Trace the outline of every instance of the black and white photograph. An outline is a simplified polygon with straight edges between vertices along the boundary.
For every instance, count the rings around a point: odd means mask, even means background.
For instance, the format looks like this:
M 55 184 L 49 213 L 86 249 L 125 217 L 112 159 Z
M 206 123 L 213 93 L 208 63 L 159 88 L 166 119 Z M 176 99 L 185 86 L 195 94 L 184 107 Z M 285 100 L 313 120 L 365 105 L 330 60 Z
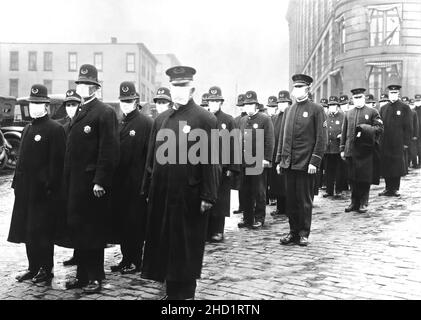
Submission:
M 421 300 L 421 0 L 16 0 L 1 2 L 0 37 L 0 300 L 117 300 L 160 301 L 161 308 L 150 316 L 202 318 L 210 315 L 264 316 L 264 303 L 297 300 Z M 198 308 L 190 301 L 207 303 Z

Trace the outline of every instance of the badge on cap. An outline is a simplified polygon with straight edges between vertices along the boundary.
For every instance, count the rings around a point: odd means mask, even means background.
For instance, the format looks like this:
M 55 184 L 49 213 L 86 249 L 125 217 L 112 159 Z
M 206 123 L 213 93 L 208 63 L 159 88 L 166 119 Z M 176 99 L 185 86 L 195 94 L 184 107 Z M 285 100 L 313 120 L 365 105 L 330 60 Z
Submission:
M 308 112 L 304 112 L 303 115 L 304 118 L 307 118 L 308 116 Z
M 81 74 L 85 75 L 88 74 L 88 69 L 82 69 L 81 72 Z
M 72 96 L 73 95 L 73 91 L 69 91 L 67 94 L 67 96 Z
M 366 114 L 365 117 L 366 120 L 369 120 L 369 115 Z
M 41 140 L 41 136 L 40 135 L 36 135 L 34 138 L 35 141 L 38 142 Z
M 252 94 L 250 93 L 249 93 L 245 96 L 248 98 L 252 98 Z
M 183 131 L 185 134 L 189 133 L 191 130 L 191 126 L 187 125 L 185 127 L 184 125 Z
M 253 126 L 254 129 L 258 129 L 258 127 L 259 127 L 257 123 L 256 122 Z
M 180 67 L 176 68 L 175 68 L 173 72 L 175 73 L 173 74 L 181 74 L 185 72 L 184 68 Z
M 401 115 L 401 111 L 399 110 L 395 113 L 399 116 Z
M 122 90 L 125 94 L 126 93 L 129 91 L 129 87 L 125 86 L 127 87 L 123 87 Z
M 216 95 L 217 94 L 217 90 L 216 89 L 212 89 L 211 92 L 211 94 Z
M 131 137 L 134 137 L 136 135 L 136 131 L 135 130 L 131 130 L 129 134 L 130 134 Z
M 91 127 L 89 126 L 85 126 L 84 128 L 84 132 L 87 134 L 89 134 L 91 131 Z
M 226 125 L 224 122 L 221 126 L 223 130 L 224 129 L 225 130 L 227 126 Z
M 158 95 L 161 95 L 165 93 L 164 90 L 159 90 L 158 93 Z
M 30 91 L 34 94 L 38 94 L 39 91 L 38 88 L 34 88 Z

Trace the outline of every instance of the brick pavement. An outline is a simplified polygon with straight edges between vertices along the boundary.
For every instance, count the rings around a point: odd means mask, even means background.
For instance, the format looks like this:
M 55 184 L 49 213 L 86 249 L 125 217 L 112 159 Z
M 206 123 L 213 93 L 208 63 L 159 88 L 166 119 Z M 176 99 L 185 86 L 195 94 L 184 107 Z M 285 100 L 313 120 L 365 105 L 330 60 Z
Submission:
M 377 196 L 384 186 L 372 186 L 370 205 L 370 210 L 367 214 L 345 213 L 344 209 L 348 204 L 349 200 L 331 200 L 316 196 L 310 245 L 305 248 L 294 246 L 284 247 L 279 244 L 279 237 L 288 231 L 288 224 L 285 218 L 272 219 L 269 214 L 264 229 L 259 231 L 238 230 L 236 224 L 240 217 L 236 215 L 227 220 L 226 237 L 224 244 L 209 244 L 206 249 L 202 278 L 198 284 L 197 299 L 221 299 L 225 300 L 264 299 L 319 299 L 421 299 L 421 233 L 419 229 L 421 222 L 421 179 L 420 170 L 413 170 L 403 179 L 401 189 L 403 196 L 399 198 L 386 198 Z M 13 193 L 10 188 L 11 176 L 2 174 L 0 178 L 0 299 L 74 299 L 89 300 L 128 299 L 145 300 L 157 299 L 164 294 L 163 285 L 142 279 L 137 275 L 118 275 L 109 273 L 109 266 L 120 259 L 118 246 L 106 249 L 106 279 L 102 294 L 86 296 L 79 290 L 64 291 L 64 281 L 76 272 L 74 267 L 63 267 L 61 262 L 72 255 L 72 250 L 56 247 L 54 279 L 50 287 L 15 282 L 14 276 L 27 267 L 24 245 L 6 243 L 13 203 Z M 237 208 L 235 191 L 233 193 L 232 209 Z M 268 207 L 268 213 L 273 209 Z

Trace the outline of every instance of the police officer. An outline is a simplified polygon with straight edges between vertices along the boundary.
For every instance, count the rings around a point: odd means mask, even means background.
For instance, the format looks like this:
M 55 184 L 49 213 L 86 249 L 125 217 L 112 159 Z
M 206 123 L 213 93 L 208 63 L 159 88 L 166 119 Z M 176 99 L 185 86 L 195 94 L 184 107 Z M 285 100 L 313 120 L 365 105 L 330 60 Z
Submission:
M 274 171 L 275 176 L 276 174 L 276 168 L 271 167 L 273 168 L 269 168 L 265 169 L 267 173 L 267 191 L 266 189 L 267 203 L 271 206 L 276 205 L 276 197 L 270 192 L 270 188 L 272 177 L 272 171 Z M 274 119 L 275 115 L 277 115 L 278 106 L 277 101 L 277 97 L 275 96 L 270 96 L 269 98 L 268 96 L 268 101 L 266 110 L 267 110 L 266 114 L 270 117 L 274 126 L 275 126 Z
M 420 168 L 421 164 L 421 94 L 416 94 L 414 98 L 414 103 L 415 107 L 414 110 L 417 114 L 418 122 L 419 134 L 419 138 L 417 139 L 416 148 L 416 155 L 417 161 L 415 164 L 415 168 Z
M 123 274 L 130 274 L 140 271 L 141 264 L 146 220 L 146 199 L 140 195 L 148 147 L 149 137 L 153 121 L 151 118 L 141 114 L 136 105 L 136 90 L 133 82 L 123 82 L 120 86 L 120 107 L 124 116 L 119 128 L 120 136 L 120 160 L 115 172 L 113 183 L 111 229 L 112 233 L 110 243 L 116 243 L 120 244 L 122 259 L 119 264 L 111 267 L 111 271 L 115 272 L 119 271 Z
M 339 178 L 338 178 L 342 183 L 342 190 L 344 191 L 348 191 L 349 189 L 348 175 L 349 171 L 347 167 L 347 163 L 341 158 L 340 162 L 339 163 Z M 339 98 L 340 106 L 340 110 L 344 113 L 344 117 L 347 112 L 352 109 L 350 104 L 350 100 L 348 96 L 349 95 L 341 95 Z M 342 130 L 341 133 L 342 135 Z
M 384 93 L 382 94 L 381 95 L 379 101 L 379 106 L 378 110 L 380 113 L 380 110 L 382 107 L 390 102 L 389 99 L 388 94 Z
M 286 183 L 284 174 L 278 175 L 275 165 L 273 165 L 270 172 L 270 180 L 269 187 L 270 195 L 276 199 L 276 210 L 270 213 L 275 217 L 281 215 L 286 215 Z M 274 126 L 274 135 L 275 139 L 274 148 L 277 151 L 279 143 L 279 139 L 282 121 L 286 110 L 292 103 L 290 96 L 289 91 L 280 91 L 278 95 L 277 102 L 277 110 L 276 114 L 272 117 L 272 121 Z M 272 159 L 272 163 L 275 164 L 276 161 L 276 152 L 274 152 Z
M 69 289 L 82 287 L 85 293 L 95 293 L 101 291 L 102 281 L 105 277 L 104 268 L 104 250 L 107 238 L 107 225 L 111 212 L 110 196 L 113 176 L 119 157 L 118 121 L 115 111 L 109 106 L 99 101 L 96 97 L 96 93 L 100 88 L 97 69 L 91 65 L 82 65 L 79 72 L 76 91 L 85 100 L 71 124 L 67 142 L 65 162 L 65 173 L 67 201 L 67 219 L 71 240 L 74 247 L 79 253 L 76 279 L 68 281 L 65 286 Z
M 8 241 L 14 243 L 25 243 L 27 256 L 29 264 L 28 270 L 15 278 L 20 282 L 32 279 L 33 283 L 49 282 L 54 276 L 52 272 L 53 265 L 54 242 L 56 234 L 56 224 L 60 207 L 60 194 L 65 148 L 65 135 L 63 127 L 58 123 L 50 119 L 47 112 L 47 107 L 50 102 L 46 87 L 42 85 L 32 85 L 29 100 L 29 113 L 33 121 L 24 128 L 21 141 L 19 157 L 12 185 L 15 193 L 15 200 L 12 215 Z
M 171 110 L 158 116 L 154 123 L 152 133 L 157 135 L 150 137 L 154 144 L 148 149 L 154 152 L 151 179 L 148 195 L 148 222 L 142 270 L 142 277 L 161 282 L 166 282 L 167 299 L 174 300 L 194 299 L 196 286 L 196 279 L 200 278 L 207 230 L 208 213 L 212 206 L 216 202 L 221 172 L 221 165 L 212 165 L 209 156 L 197 162 L 186 154 L 197 142 L 188 140 L 188 136 L 194 132 L 203 132 L 210 138 L 212 129 L 217 129 L 217 121 L 214 115 L 199 107 L 193 100 L 194 89 L 192 81 L 195 69 L 185 66 L 177 66 L 167 70 L 166 74 L 170 77 L 171 87 L 171 94 L 174 105 Z M 166 150 L 170 153 L 174 150 L 179 157 L 172 160 L 165 157 Z M 173 132 L 171 142 L 166 142 L 169 132 Z M 186 140 L 188 145 L 183 145 Z
M 373 183 L 378 184 L 379 176 L 375 169 L 378 167 L 376 156 L 376 144 L 383 131 L 383 123 L 376 109 L 366 106 L 364 92 L 367 90 L 363 88 L 356 88 L 351 91 L 355 108 L 346 113 L 342 129 L 340 150 L 342 159 L 347 161 L 352 192 L 351 199 L 351 204 L 345 210 L 345 212 L 357 211 L 365 214 L 368 210 L 368 201 L 370 186 Z M 365 149 L 360 147 L 365 140 L 366 135 L 371 135 L 372 144 L 368 144 Z M 362 132 L 364 127 L 364 135 Z
M 201 102 L 200 106 L 204 108 L 205 108 L 205 110 L 209 111 L 209 107 L 208 98 L 209 94 L 207 93 L 205 93 L 202 95 Z
M 410 103 L 409 105 L 411 109 L 412 128 L 411 141 L 410 147 L 409 150 L 409 162 L 412 163 L 412 168 L 416 168 L 417 164 L 417 144 L 419 137 L 419 122 L 418 115 L 415 109 L 415 99 L 410 99 Z
M 339 98 L 339 103 L 341 111 L 345 113 L 349 110 L 349 97 L 346 95 L 341 95 Z
M 343 161 L 340 156 L 340 149 L 339 147 L 343 121 L 344 117 L 344 113 L 340 110 L 338 97 L 334 96 L 331 96 L 328 103 L 329 109 L 327 120 L 328 138 L 327 150 L 325 154 L 326 166 L 326 193 L 322 197 L 332 197 L 335 193 L 338 197 L 343 190 L 343 181 L 340 180 L 343 176 L 339 170 L 344 168 L 339 164 Z
M 257 155 L 257 145 L 263 145 L 263 159 L 261 164 L 244 162 L 246 168 L 242 188 L 242 192 L 244 192 L 244 208 L 243 219 L 238 225 L 239 228 L 244 228 L 259 229 L 263 227 L 265 221 L 266 209 L 266 204 L 267 174 L 265 170 L 255 174 L 247 174 L 247 167 L 260 166 L 264 169 L 270 168 L 272 160 L 274 148 L 274 131 L 273 124 L 270 117 L 260 111 L 260 104 L 258 101 L 256 92 L 252 91 L 247 91 L 244 103 L 244 108 L 248 115 L 242 123 L 242 129 L 244 141 L 244 154 L 243 158 L 246 160 L 248 156 L 246 152 L 250 151 L 247 147 L 247 143 L 251 144 L 251 155 Z M 263 129 L 263 136 L 258 135 Z M 263 141 L 259 140 L 263 137 Z
M 214 114 L 217 120 L 219 130 L 221 135 L 228 138 L 229 140 L 222 138 L 221 141 L 222 147 L 220 151 L 222 170 L 222 174 L 220 178 L 220 183 L 217 200 L 215 204 L 212 208 L 209 213 L 208 236 L 208 240 L 215 243 L 222 242 L 224 238 L 225 217 L 230 217 L 230 197 L 232 181 L 231 181 L 234 176 L 239 174 L 240 168 L 239 163 L 235 164 L 235 142 L 233 139 L 240 139 L 240 137 L 235 135 L 232 140 L 229 134 L 235 129 L 234 118 L 221 110 L 224 100 L 220 87 L 210 87 L 207 100 L 209 105 L 210 112 Z M 229 152 L 229 161 L 223 161 L 226 156 L 222 152 Z M 238 150 L 238 155 L 240 156 L 240 150 Z M 237 157 L 239 161 L 241 157 Z
M 234 214 L 242 214 L 244 210 L 244 193 L 241 189 L 242 183 L 244 176 L 244 166 L 239 166 L 241 167 L 241 171 L 239 175 L 235 176 L 233 179 L 233 189 L 238 191 L 239 204 L 239 208 L 238 209 L 233 211 Z M 236 117 L 234 119 L 235 128 L 240 129 L 240 134 L 242 125 L 241 124 L 244 120 L 247 115 L 247 114 L 244 110 L 244 106 L 245 94 L 241 94 L 239 95 L 238 96 L 236 106 L 237 106 L 240 112 L 240 114 Z
M 281 244 L 287 245 L 297 243 L 301 246 L 307 246 L 310 233 L 316 174 L 323 158 L 327 143 L 326 116 L 322 106 L 308 101 L 308 93 L 313 80 L 309 75 L 297 74 L 292 77 L 294 88 L 292 94 L 296 99 L 296 103 L 286 110 L 281 128 L 276 160 L 278 173 L 284 169 L 286 176 L 286 205 L 287 215 L 289 219 L 290 231 L 288 235 L 281 239 Z
M 380 111 L 380 115 L 384 123 L 384 134 L 381 141 L 381 153 L 382 175 L 385 179 L 386 189 L 378 195 L 385 196 L 400 196 L 399 192 L 401 176 L 404 176 L 406 171 L 406 164 L 404 158 L 405 151 L 410 145 L 412 127 L 411 116 L 411 111 L 408 105 L 402 102 L 399 98 L 401 85 L 388 85 L 390 103 L 382 107 Z
M 171 94 L 169 89 L 165 87 L 160 87 L 162 88 L 158 88 L 157 92 L 153 100 L 156 106 L 156 110 L 158 115 L 164 112 L 170 108 L 172 107 L 172 103 Z
M 62 123 L 67 137 L 69 133 L 71 122 L 74 118 L 78 109 L 82 102 L 82 98 L 77 94 L 75 90 L 71 89 L 66 92 L 66 97 L 63 102 L 67 115 L 64 119 L 63 123 Z M 63 262 L 63 266 L 72 266 L 77 264 L 77 260 L 78 254 L 77 250 L 74 250 L 73 255 L 71 258 Z M 65 236 L 65 234 L 62 235 Z
M 377 104 L 375 98 L 374 99 L 374 95 L 371 94 L 367 94 L 366 97 L 366 104 L 367 106 L 372 108 L 376 108 Z

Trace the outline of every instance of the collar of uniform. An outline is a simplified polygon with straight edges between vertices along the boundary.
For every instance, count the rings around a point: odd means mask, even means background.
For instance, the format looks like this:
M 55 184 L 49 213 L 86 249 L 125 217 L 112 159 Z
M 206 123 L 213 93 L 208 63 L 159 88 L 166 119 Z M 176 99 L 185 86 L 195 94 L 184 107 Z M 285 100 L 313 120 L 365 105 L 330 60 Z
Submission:
M 85 101 L 84 102 L 82 105 L 86 105 L 93 101 L 93 100 L 97 98 L 96 97 L 94 94 L 91 98 Z
M 258 111 L 256 111 L 256 113 L 248 117 L 248 119 L 252 120 L 253 119 L 254 119 L 258 116 L 260 112 Z
M 243 117 L 247 116 L 247 113 L 246 112 L 242 112 L 241 115 L 241 117 Z
M 135 109 L 124 117 L 123 122 L 127 122 L 133 119 L 139 112 L 139 111 L 137 108 Z
M 32 121 L 33 124 L 38 124 L 43 122 L 49 119 L 48 113 L 42 117 L 34 119 Z
M 174 111 L 171 115 L 177 114 L 178 113 L 183 112 L 188 109 L 189 109 L 195 105 L 195 103 L 193 99 L 190 99 L 188 103 L 185 105 L 179 105 L 179 107 L 178 109 L 174 109 L 174 107 L 171 109 Z
M 302 100 L 300 100 L 296 99 L 296 100 L 298 104 L 302 104 L 306 103 L 309 99 L 308 100 L 308 96 Z

